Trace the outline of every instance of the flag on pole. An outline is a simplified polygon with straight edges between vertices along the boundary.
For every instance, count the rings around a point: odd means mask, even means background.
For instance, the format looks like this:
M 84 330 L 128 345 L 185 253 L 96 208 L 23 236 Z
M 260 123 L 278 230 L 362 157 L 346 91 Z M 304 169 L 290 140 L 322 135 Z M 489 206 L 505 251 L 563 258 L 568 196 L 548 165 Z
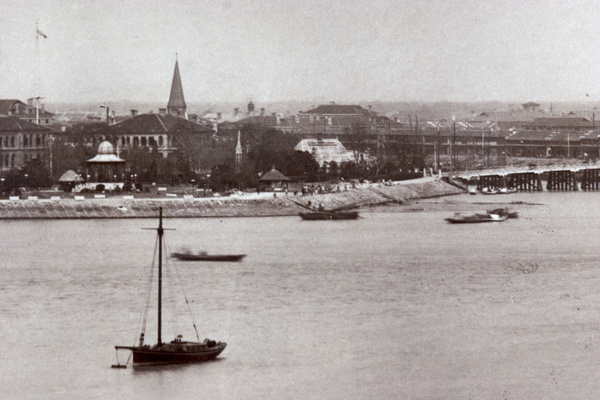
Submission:
M 38 29 L 36 27 L 36 32 L 38 36 L 42 36 L 42 37 L 47 39 L 48 38 L 47 35 L 42 32 Z

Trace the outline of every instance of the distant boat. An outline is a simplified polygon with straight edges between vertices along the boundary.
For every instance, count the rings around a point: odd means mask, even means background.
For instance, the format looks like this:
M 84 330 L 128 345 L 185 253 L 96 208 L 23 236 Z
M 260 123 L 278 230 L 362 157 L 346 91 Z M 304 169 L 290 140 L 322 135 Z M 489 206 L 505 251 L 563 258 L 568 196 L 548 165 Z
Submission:
M 485 187 L 481 189 L 481 193 L 484 194 L 498 194 L 501 192 L 496 188 L 489 187 Z
M 202 252 L 198 254 L 194 254 L 189 252 L 176 252 L 171 254 L 171 257 L 175 258 L 182 261 L 204 261 L 227 262 L 236 262 L 241 260 L 247 255 L 243 254 L 210 255 L 205 252 Z
M 359 212 L 351 209 L 356 208 L 356 206 L 346 206 L 336 209 L 326 210 L 321 206 L 316 209 L 310 206 L 305 205 L 299 202 L 293 200 L 291 201 L 295 203 L 300 206 L 310 211 L 299 213 L 299 216 L 304 220 L 354 220 L 359 218 Z
M 508 208 L 496 208 L 498 209 L 488 210 L 488 214 L 493 214 L 502 216 L 506 216 L 509 220 L 510 219 L 518 218 L 518 212 L 514 211 L 510 212 Z
M 467 215 L 457 213 L 452 217 L 444 219 L 450 223 L 456 224 L 461 223 L 476 223 L 495 222 L 499 222 L 503 221 L 507 219 L 507 217 L 496 214 L 484 213 L 479 213 Z
M 171 364 L 190 363 L 212 360 L 216 358 L 226 347 L 227 343 L 206 339 L 202 343 L 198 337 L 198 342 L 182 341 L 182 335 L 177 335 L 170 343 L 163 343 L 162 338 L 162 271 L 163 267 L 162 262 L 163 238 L 164 231 L 162 223 L 162 209 L 160 207 L 158 233 L 158 292 L 157 343 L 151 346 L 144 343 L 146 314 L 148 310 L 148 304 L 147 302 L 143 320 L 144 322 L 139 339 L 139 344 L 136 346 L 115 346 L 117 353 L 117 364 L 111 366 L 114 368 L 124 368 L 127 366 L 118 363 L 118 350 L 122 349 L 131 351 L 133 356 L 133 365 L 138 366 Z M 150 292 L 147 299 L 150 300 Z M 197 325 L 194 323 L 194 330 Z
M 359 211 L 312 211 L 314 212 L 299 213 L 299 216 L 304 220 L 353 220 L 359 218 Z
M 499 194 L 505 194 L 516 193 L 518 190 L 515 188 L 502 187 L 498 189 Z

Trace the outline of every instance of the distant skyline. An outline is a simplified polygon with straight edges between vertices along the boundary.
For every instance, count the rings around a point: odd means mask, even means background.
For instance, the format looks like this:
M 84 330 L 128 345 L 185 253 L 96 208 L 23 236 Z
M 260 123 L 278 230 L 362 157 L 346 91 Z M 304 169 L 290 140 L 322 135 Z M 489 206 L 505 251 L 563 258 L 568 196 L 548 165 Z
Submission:
M 22 1 L 0 0 L 0 26 L 3 33 L 0 39 L 0 98 L 15 98 L 23 100 L 40 94 L 48 103 L 122 100 L 167 103 L 177 52 L 186 103 L 244 102 L 266 103 L 282 101 L 355 103 L 371 101 L 449 102 L 600 101 L 600 10 L 600 0 L 534 1 L 448 1 L 444 0 L 360 1 L 161 1 L 155 0 L 133 1 Z M 36 20 L 44 36 L 38 36 L 38 49 L 36 53 Z

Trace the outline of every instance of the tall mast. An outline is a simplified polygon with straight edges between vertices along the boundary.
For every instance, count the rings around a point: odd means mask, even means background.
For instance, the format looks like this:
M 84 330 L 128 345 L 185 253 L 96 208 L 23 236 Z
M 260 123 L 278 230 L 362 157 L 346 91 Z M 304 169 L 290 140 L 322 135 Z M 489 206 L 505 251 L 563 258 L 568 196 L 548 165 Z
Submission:
M 39 30 L 39 21 L 36 20 L 36 33 L 35 52 L 36 74 L 35 78 L 34 89 L 34 96 L 31 100 L 35 101 L 34 105 L 36 109 L 36 124 L 39 124 L 39 100 L 43 97 L 40 97 L 39 90 L 39 37 L 41 36 L 47 40 L 47 35 Z
M 162 239 L 164 232 L 162 224 L 162 206 L 159 209 L 159 226 L 157 230 L 159 239 L 159 249 L 158 272 L 158 323 L 157 344 L 162 344 L 161 332 L 162 304 Z

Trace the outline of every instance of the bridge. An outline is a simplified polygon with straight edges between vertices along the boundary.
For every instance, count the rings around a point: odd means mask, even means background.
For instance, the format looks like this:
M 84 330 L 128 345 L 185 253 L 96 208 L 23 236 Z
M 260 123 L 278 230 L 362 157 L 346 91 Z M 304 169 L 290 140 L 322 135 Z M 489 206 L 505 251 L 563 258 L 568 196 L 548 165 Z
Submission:
M 580 162 L 540 165 L 531 165 L 527 167 L 506 167 L 473 171 L 455 172 L 450 175 L 453 179 L 460 179 L 469 184 L 476 182 L 478 190 L 500 188 L 516 189 L 518 191 L 544 191 L 543 181 L 546 181 L 546 191 L 575 191 L 579 190 L 594 191 L 600 191 L 600 161 Z

